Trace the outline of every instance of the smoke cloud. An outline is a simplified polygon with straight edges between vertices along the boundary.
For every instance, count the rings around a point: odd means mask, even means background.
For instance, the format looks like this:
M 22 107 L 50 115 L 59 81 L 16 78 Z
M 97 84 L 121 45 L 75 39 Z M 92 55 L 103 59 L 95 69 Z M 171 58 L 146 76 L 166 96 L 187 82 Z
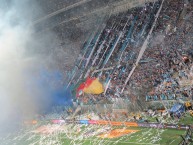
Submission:
M 37 14 L 43 12 L 36 10 L 40 9 L 36 4 L 31 2 L 27 0 L 19 0 L 11 1 L 1 0 L 0 5 L 5 5 L 4 9 L 0 9 L 0 78 L 0 132 L 4 132 L 10 126 L 15 127 L 14 123 L 19 125 L 23 120 L 31 118 L 36 114 L 50 107 L 51 104 L 53 104 L 54 98 L 60 98 L 61 102 L 64 94 L 63 89 L 63 81 L 64 75 L 59 68 L 58 65 L 60 63 L 58 58 L 65 58 L 66 54 L 62 49 L 52 50 L 60 42 L 56 38 L 55 34 L 50 32 L 46 32 L 46 37 L 42 37 L 42 35 L 36 34 L 31 23 L 32 19 L 37 16 Z M 68 100 L 70 98 L 67 96 Z

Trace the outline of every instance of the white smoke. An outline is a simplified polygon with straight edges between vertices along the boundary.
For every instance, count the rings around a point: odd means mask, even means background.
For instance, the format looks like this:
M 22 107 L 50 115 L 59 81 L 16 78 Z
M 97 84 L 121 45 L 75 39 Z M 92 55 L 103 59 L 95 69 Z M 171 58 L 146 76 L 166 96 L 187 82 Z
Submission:
M 42 108 L 50 103 L 46 98 L 46 91 L 33 84 L 29 84 L 33 79 L 37 79 L 35 75 L 36 70 L 44 63 L 48 62 L 48 59 L 43 58 L 37 53 L 33 53 L 36 51 L 42 50 L 46 47 L 54 45 L 54 34 L 52 34 L 48 37 L 53 37 L 51 43 L 43 39 L 39 42 L 34 36 L 32 27 L 30 25 L 30 20 L 26 18 L 29 13 L 28 8 L 30 8 L 30 4 L 21 0 L 22 1 L 16 0 L 10 6 L 7 10 L 0 10 L 0 132 L 3 128 L 4 124 L 8 125 L 19 120 L 22 120 L 38 112 L 39 109 Z M 41 99 L 41 104 L 39 104 L 39 100 L 36 98 L 43 96 Z M 50 60 L 50 62 L 54 63 L 54 60 Z M 46 58 L 50 58 L 48 55 Z M 29 16 L 30 18 L 33 16 Z

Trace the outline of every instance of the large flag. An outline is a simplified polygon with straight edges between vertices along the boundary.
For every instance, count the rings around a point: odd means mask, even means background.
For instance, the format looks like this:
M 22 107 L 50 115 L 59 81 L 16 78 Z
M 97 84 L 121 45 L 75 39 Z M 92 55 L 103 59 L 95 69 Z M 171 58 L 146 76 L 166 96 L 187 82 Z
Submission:
M 104 88 L 102 83 L 100 83 L 98 78 L 92 78 L 88 77 L 85 82 L 81 83 L 77 89 L 76 96 L 78 97 L 84 93 L 91 94 L 100 94 L 104 92 Z

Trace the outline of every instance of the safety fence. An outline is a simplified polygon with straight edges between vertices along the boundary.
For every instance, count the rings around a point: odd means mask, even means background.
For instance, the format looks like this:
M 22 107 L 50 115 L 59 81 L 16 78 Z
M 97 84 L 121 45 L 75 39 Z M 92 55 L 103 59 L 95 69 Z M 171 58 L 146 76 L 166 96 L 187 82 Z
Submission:
M 155 128 L 164 129 L 174 129 L 183 130 L 187 130 L 191 127 L 187 125 L 172 124 L 162 123 L 145 123 L 129 122 L 119 122 L 115 121 L 99 120 L 51 120 L 51 122 L 55 124 L 68 123 L 82 124 L 99 125 L 103 125 L 120 126 L 137 127 Z

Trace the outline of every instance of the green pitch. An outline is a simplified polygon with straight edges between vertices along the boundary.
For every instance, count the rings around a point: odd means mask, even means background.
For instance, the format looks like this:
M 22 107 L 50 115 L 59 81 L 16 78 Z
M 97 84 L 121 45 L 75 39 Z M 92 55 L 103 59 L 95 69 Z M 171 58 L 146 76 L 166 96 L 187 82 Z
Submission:
M 110 139 L 97 137 L 99 133 L 104 133 L 105 128 L 107 129 L 124 128 L 124 126 L 122 127 L 112 127 L 112 128 L 108 126 L 84 125 L 63 125 L 63 130 L 58 131 L 51 134 L 40 134 L 32 133 L 31 131 L 36 128 L 29 128 L 26 130 L 24 130 L 19 133 L 13 134 L 6 137 L 0 139 L 1 140 L 0 144 L 5 145 L 14 145 L 12 144 L 19 145 L 159 145 L 178 145 L 181 140 L 180 134 L 181 135 L 185 135 L 185 131 L 183 130 L 164 129 L 144 128 L 125 128 L 128 129 L 135 129 L 140 131 L 138 132 L 129 134 L 121 137 Z

